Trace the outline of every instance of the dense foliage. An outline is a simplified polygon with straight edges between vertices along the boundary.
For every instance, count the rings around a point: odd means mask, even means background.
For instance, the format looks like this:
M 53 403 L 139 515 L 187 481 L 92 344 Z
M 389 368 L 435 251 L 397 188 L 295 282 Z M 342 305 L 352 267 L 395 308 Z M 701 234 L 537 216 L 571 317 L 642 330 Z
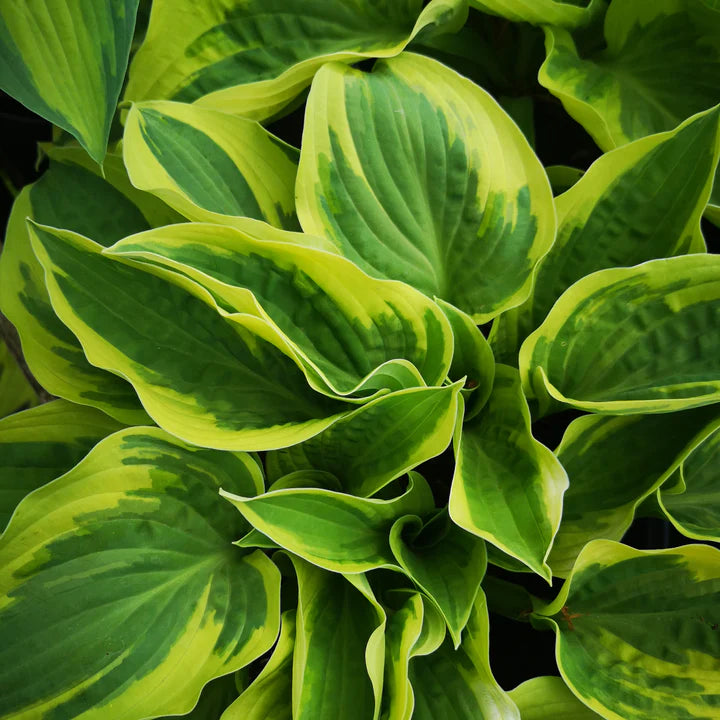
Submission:
M 52 142 L 41 143 L 41 177 L 18 190 L 0 259 L 0 310 L 16 329 L 0 345 L 0 717 L 14 720 L 140 720 L 189 713 L 194 720 L 690 720 L 720 718 L 720 256 L 706 251 L 720 221 L 720 182 L 712 193 L 720 155 L 720 4 L 716 0 L 25 0 L 0 4 L 0 87 L 53 126 Z M 514 689 L 500 687 L 490 668 L 490 629 L 522 624 L 539 645 L 554 633 L 558 676 L 529 677 Z M 642 550 L 620 542 L 642 517 L 665 518 L 693 543 Z M 491 630 L 510 656 L 534 654 Z

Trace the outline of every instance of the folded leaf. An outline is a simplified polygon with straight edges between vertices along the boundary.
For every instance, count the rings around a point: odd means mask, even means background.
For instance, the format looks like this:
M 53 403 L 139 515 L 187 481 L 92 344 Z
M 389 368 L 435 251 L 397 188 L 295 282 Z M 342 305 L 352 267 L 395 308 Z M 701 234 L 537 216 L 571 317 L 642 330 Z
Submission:
M 470 316 L 436 297 L 436 301 L 450 321 L 454 338 L 454 351 L 449 375 L 452 380 L 466 379 L 462 393 L 465 403 L 465 421 L 472 419 L 485 405 L 491 393 L 495 371 L 495 363 L 493 353 L 487 341 Z
M 375 691 L 366 663 L 366 657 L 377 630 L 384 631 L 385 617 L 379 606 L 340 574 L 326 572 L 297 558 L 293 558 L 298 577 L 299 599 L 297 617 L 297 632 L 293 662 L 293 720 L 317 720 L 321 718 L 341 718 L 349 720 L 372 720 L 380 714 Z
M 296 614 L 295 609 L 282 613 L 280 634 L 270 659 L 256 678 L 221 716 L 218 720 L 292 720 L 292 665 L 296 626 Z
M 138 0 L 40 0 L 36 2 L 4 3 L 0 15 L 0 87 L 36 113 L 75 136 L 96 162 L 102 163 L 116 106 L 124 80 L 135 24 Z
M 8 348 L 4 340 L 0 340 L 0 418 L 4 417 L 18 411 L 32 407 L 38 403 L 38 398 L 36 393 Z
M 631 268 L 602 270 L 578 281 L 560 297 L 542 324 L 523 344 L 520 351 L 520 368 L 526 394 L 539 398 L 541 410 L 549 404 L 548 396 L 577 408 L 615 414 L 669 412 L 717 402 L 720 398 L 720 355 L 714 346 L 720 314 L 720 257 L 711 255 L 692 255 L 651 261 Z
M 601 716 L 591 710 L 575 697 L 562 678 L 551 676 L 534 677 L 522 683 L 508 693 L 519 709 L 522 720 L 547 720 L 551 718 L 555 720 L 597 720 Z
M 386 635 L 384 688 L 386 697 L 382 717 L 386 720 L 411 720 L 414 702 L 413 692 L 409 677 L 409 664 L 412 650 L 420 638 L 423 628 L 425 613 L 425 603 L 420 594 L 414 593 L 409 595 L 403 605 L 388 617 Z
M 595 415 L 578 418 L 569 425 L 556 452 L 569 477 L 569 488 L 565 494 L 561 521 L 549 560 L 554 576 L 567 577 L 583 547 L 593 539 L 620 540 L 631 524 L 639 504 L 665 482 L 688 455 L 720 425 L 720 406 L 711 405 L 678 413 L 613 417 Z
M 410 287 L 397 282 L 374 280 L 341 256 L 269 238 L 258 239 L 232 228 L 195 223 L 158 229 L 123 240 L 110 249 L 111 254 L 170 268 L 208 289 L 227 309 L 260 316 L 276 328 L 282 341 L 288 343 L 316 389 L 333 394 L 366 396 L 379 390 L 395 389 L 396 378 L 391 376 L 395 369 L 400 370 L 400 387 L 442 383 L 447 374 L 452 355 L 452 333 L 449 322 L 434 303 Z
M 601 0 L 470 0 L 471 6 L 485 12 L 496 14 L 515 22 L 526 22 L 537 25 L 546 25 L 574 29 L 588 24 L 601 9 Z
M 38 182 L 22 191 L 13 205 L 0 262 L 0 309 L 17 328 L 22 344 L 24 357 L 31 371 L 38 381 L 49 393 L 77 403 L 95 406 L 126 424 L 147 424 L 150 420 L 141 406 L 133 389 L 124 379 L 95 367 L 89 363 L 78 340 L 56 315 L 46 289 L 43 270 L 33 253 L 25 221 L 28 217 L 49 225 L 85 232 L 101 243 L 111 243 L 127 234 L 147 229 L 148 225 L 136 207 L 101 178 L 80 167 L 58 163 L 53 165 Z
M 495 681 L 489 666 L 489 627 L 487 609 L 484 593 L 480 591 L 477 596 L 460 649 L 454 650 L 451 642 L 448 638 L 437 651 L 423 657 L 415 657 L 410 663 L 410 675 L 415 697 L 415 707 L 412 720 L 435 720 L 442 718 L 449 720 L 477 720 L 481 718 L 502 718 L 506 720 L 520 720 L 520 715 L 514 703 Z
M 690 119 L 676 130 L 641 139 L 601 156 L 572 188 L 557 198 L 558 232 L 555 244 L 539 265 L 532 294 L 527 302 L 503 315 L 493 326 L 493 349 L 503 358 L 515 363 L 520 342 L 541 323 L 555 302 L 570 285 L 593 272 L 610 267 L 635 265 L 648 260 L 704 250 L 700 221 L 709 197 L 720 152 L 720 109 L 715 109 Z
M 540 613 L 548 617 L 557 635 L 556 654 L 561 674 L 574 693 L 589 707 L 607 720 L 656 720 L 660 718 L 714 718 L 720 705 L 720 634 L 717 629 L 720 594 L 720 551 L 707 546 L 695 545 L 659 551 L 640 551 L 611 541 L 597 540 L 586 546 L 560 596 Z
M 407 52 L 395 59 L 377 62 L 371 74 L 334 64 L 326 65 L 315 77 L 308 101 L 297 186 L 297 211 L 304 231 L 331 239 L 341 252 L 372 275 L 403 280 L 427 294 L 448 301 L 481 323 L 524 300 L 530 292 L 532 268 L 551 246 L 556 228 L 551 191 L 544 171 L 520 130 L 488 93 L 440 63 Z
M 487 565 L 487 560 L 484 542 L 452 523 L 445 511 L 441 511 L 424 526 L 417 518 L 407 516 L 396 521 L 391 530 L 390 543 L 394 557 L 408 576 L 434 603 L 446 622 L 456 649 L 460 645 L 462 632 L 467 623 Z
M 173 102 L 158 101 L 134 104 L 127 116 L 123 141 L 123 154 L 130 178 L 137 188 L 153 193 L 191 220 L 214 222 L 232 225 L 237 217 L 257 218 L 278 227 L 298 229 L 295 213 L 294 188 L 297 169 L 298 151 L 283 142 L 252 121 L 196 106 Z
M 17 505 L 26 495 L 68 471 L 84 457 L 96 443 L 106 436 L 121 429 L 122 425 L 96 409 L 80 405 L 75 405 L 64 400 L 56 400 L 0 420 L 0 534 L 4 529 Z
M 300 369 L 276 344 L 275 336 L 261 319 L 246 314 L 234 320 L 224 318 L 210 295 L 193 282 L 181 277 L 158 268 L 146 266 L 147 272 L 101 252 L 102 247 L 74 233 L 32 226 L 33 248 L 46 272 L 46 282 L 56 312 L 80 340 L 91 362 L 130 379 L 150 416 L 171 433 L 195 444 L 222 449 L 267 449 L 292 444 L 312 436 L 340 417 L 345 405 L 311 391 Z
M 720 431 L 716 430 L 702 441 L 685 459 L 681 467 L 682 477 L 685 488 L 681 493 L 666 492 L 664 488 L 658 489 L 658 500 L 667 517 L 681 533 L 692 538 L 720 542 L 720 489 L 718 481 L 720 474 Z
M 507 366 L 497 364 L 494 388 L 488 403 L 476 419 L 456 427 L 455 448 L 456 465 L 449 502 L 449 513 L 454 522 L 469 532 L 487 540 L 549 581 L 551 574 L 547 559 L 560 521 L 564 491 L 567 487 L 567 474 L 550 450 L 533 438 L 528 407 L 521 388 L 517 371 Z
M 88 720 L 117 716 L 130 720 L 185 713 L 193 708 L 204 685 L 214 677 L 236 671 L 268 650 L 277 635 L 279 619 L 279 572 L 261 552 L 247 554 L 230 543 L 246 527 L 243 519 L 218 496 L 219 485 L 250 494 L 262 490 L 260 470 L 251 456 L 189 448 L 157 428 L 135 428 L 122 431 L 103 441 L 72 471 L 29 496 L 19 507 L 0 541 L 0 591 L 5 599 L 0 612 L 0 622 L 6 630 L 0 651 L 4 688 L 0 703 L 0 715 L 17 718 L 66 717 Z
M 331 473 L 338 479 L 343 490 L 349 494 L 361 497 L 368 497 L 421 463 L 441 454 L 451 442 L 456 422 L 460 384 L 442 387 L 416 388 L 395 392 L 370 401 L 309 440 L 288 448 L 269 453 L 266 462 L 270 479 L 275 480 L 289 472 L 314 469 Z
M 154 0 L 146 41 L 132 62 L 125 100 L 168 99 L 199 104 L 261 121 L 276 115 L 294 101 L 308 85 L 319 67 L 328 61 L 355 62 L 364 58 L 386 57 L 398 54 L 414 36 L 422 30 L 445 24 L 454 29 L 462 25 L 464 0 L 432 0 L 421 14 L 421 0 L 238 0 L 207 0 L 200 6 L 192 0 Z
M 405 515 L 422 516 L 433 510 L 434 506 L 431 490 L 424 479 L 416 473 L 412 473 L 408 489 L 400 496 L 390 500 L 366 499 L 319 488 L 293 488 L 273 490 L 256 497 L 245 497 L 222 489 L 221 494 L 234 505 L 253 527 L 290 552 L 320 567 L 334 572 L 361 573 L 374 568 L 397 566 L 390 546 L 390 531 L 395 521 Z

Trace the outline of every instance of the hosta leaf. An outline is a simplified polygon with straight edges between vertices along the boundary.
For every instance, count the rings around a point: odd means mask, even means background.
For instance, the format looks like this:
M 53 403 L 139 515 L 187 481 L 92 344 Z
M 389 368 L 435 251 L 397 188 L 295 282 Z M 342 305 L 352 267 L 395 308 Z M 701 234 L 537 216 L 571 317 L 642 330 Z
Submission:
M 483 408 L 491 393 L 495 372 L 495 362 L 492 350 L 482 333 L 470 316 L 446 302 L 436 298 L 436 301 L 450 321 L 454 339 L 454 350 L 449 375 L 451 379 L 458 380 L 465 377 L 465 384 L 462 393 L 465 403 L 465 421 L 472 419 Z
M 487 609 L 484 593 L 479 591 L 460 647 L 455 651 L 449 637 L 437 651 L 423 657 L 415 657 L 410 664 L 410 675 L 415 697 L 415 707 L 412 720 L 436 720 L 441 717 L 450 720 L 489 720 L 496 717 L 505 720 L 520 720 L 520 715 L 514 703 L 495 681 L 489 666 L 489 627 Z
M 720 320 L 720 257 L 711 255 L 692 255 L 651 261 L 634 267 L 599 271 L 577 282 L 561 296 L 543 323 L 523 344 L 520 351 L 520 368 L 526 393 L 539 398 L 541 409 L 548 405 L 547 396 L 578 408 L 612 414 L 667 412 L 695 407 L 720 401 L 720 357 L 714 345 Z
M 533 678 L 524 682 L 507 693 L 517 706 L 522 720 L 547 720 L 551 718 L 555 720 L 597 720 L 601 716 L 591 710 L 575 697 L 562 678 L 553 676 L 543 676 Z
M 364 397 L 377 390 L 394 389 L 392 372 L 395 367 L 402 371 L 399 385 L 438 384 L 446 377 L 453 352 L 451 327 L 444 315 L 432 301 L 400 282 L 373 280 L 347 260 L 337 255 L 270 238 L 256 239 L 233 228 L 195 223 L 158 229 L 122 241 L 109 252 L 164 266 L 187 276 L 208 289 L 230 309 L 258 315 L 270 321 L 283 339 L 291 344 L 299 361 L 310 375 L 316 389 L 342 395 L 357 393 Z
M 104 179 L 139 209 L 149 227 L 158 227 L 186 221 L 183 217 L 158 198 L 133 186 L 128 176 L 128 172 L 123 161 L 122 150 L 114 149 L 107 152 L 102 167 L 96 164 L 83 148 L 75 144 L 58 146 L 50 143 L 39 143 L 39 148 L 54 162 L 79 166 Z M 94 200 L 86 194 L 84 198 L 85 202 Z M 102 238 L 93 238 L 100 242 Z M 75 229 L 72 227 L 63 229 Z
M 233 224 L 237 217 L 250 217 L 266 221 L 274 226 L 295 229 L 299 226 L 295 215 L 294 189 L 299 152 L 269 133 L 255 122 L 193 105 L 160 101 L 134 104 L 126 120 L 123 144 L 123 154 L 130 178 L 136 187 L 155 194 L 191 220 Z
M 571 189 L 557 198 L 558 232 L 555 244 L 541 262 L 536 275 L 533 293 L 526 303 L 500 317 L 493 328 L 493 347 L 506 360 L 515 362 L 520 342 L 541 323 L 555 302 L 570 285 L 590 273 L 610 267 L 635 265 L 648 260 L 687 253 L 705 247 L 699 223 L 708 200 L 720 151 L 720 110 L 715 109 L 692 118 L 675 130 L 639 140 L 603 155 Z
M 292 691 L 293 655 L 296 627 L 296 613 L 294 609 L 282 613 L 280 634 L 271 657 L 260 673 L 255 679 L 222 715 L 218 720 L 292 720 Z
M 0 532 L 3 531 L 20 500 L 31 492 L 68 471 L 84 457 L 99 440 L 123 427 L 120 423 L 93 408 L 72 404 L 64 400 L 56 400 L 0 420 Z
M 260 551 L 249 554 L 232 546 L 232 538 L 243 532 L 244 522 L 218 495 L 220 485 L 249 494 L 262 490 L 260 470 L 250 455 L 191 449 L 157 428 L 131 428 L 105 439 L 72 471 L 23 500 L 0 541 L 0 588 L 4 601 L 0 610 L 0 622 L 6 630 L 0 652 L 4 689 L 0 702 L 0 715 L 26 720 L 66 716 L 83 720 L 116 716 L 129 720 L 185 713 L 193 708 L 204 685 L 213 678 L 239 669 L 268 650 L 277 635 L 279 620 L 279 572 Z
M 134 58 L 125 95 L 125 100 L 164 99 L 191 102 L 258 120 L 270 118 L 294 101 L 309 83 L 317 69 L 327 61 L 353 62 L 366 58 L 397 55 L 417 32 L 447 23 L 453 30 L 463 23 L 464 0 L 434 0 L 421 12 L 421 0 L 232 0 L 208 0 L 200 6 L 192 0 L 154 0 L 146 42 Z
M 293 720 L 317 720 L 321 718 L 341 718 L 349 720 L 372 720 L 377 718 L 379 711 L 375 688 L 366 663 L 366 656 L 374 655 L 374 640 L 384 631 L 385 621 L 384 613 L 368 594 L 369 588 L 360 589 L 340 574 L 326 572 L 297 558 L 293 558 L 298 578 L 299 598 L 297 616 L 297 631 L 293 661 Z
M 640 503 L 670 477 L 692 450 L 720 425 L 720 406 L 713 405 L 677 413 L 649 415 L 607 416 L 592 415 L 576 419 L 568 427 L 556 454 L 568 474 L 570 483 L 564 498 L 562 519 L 549 560 L 554 576 L 567 577 L 580 551 L 591 540 L 600 538 L 619 540 L 630 526 Z
M 526 22 L 536 25 L 547 25 L 572 29 L 587 25 L 600 10 L 602 5 L 601 0 L 470 0 L 471 6 L 483 11 L 499 15 L 514 22 Z
M 604 151 L 650 134 L 670 130 L 691 115 L 720 103 L 720 89 L 715 81 L 720 69 L 720 44 L 715 23 L 707 22 L 706 15 L 694 0 L 658 0 L 649 4 L 623 0 L 612 0 L 606 16 L 604 33 L 608 48 L 581 59 L 570 34 L 557 28 L 546 29 L 548 57 L 539 74 L 540 82 L 561 99 L 566 109 L 593 137 Z
M 91 365 L 74 335 L 56 315 L 46 289 L 43 270 L 32 250 L 25 219 L 29 217 L 45 224 L 86 233 L 100 243 L 111 243 L 127 234 L 147 229 L 148 225 L 136 206 L 101 178 L 79 166 L 59 163 L 53 165 L 38 182 L 22 191 L 13 205 L 0 262 L 0 308 L 17 328 L 27 364 L 39 383 L 49 392 L 77 403 L 95 406 L 123 422 L 130 424 L 141 424 L 150 422 L 132 387 L 123 379 Z
M 462 631 L 467 623 L 487 565 L 487 560 L 484 541 L 453 524 L 445 511 L 441 511 L 424 526 L 417 518 L 409 517 L 400 518 L 392 527 L 390 543 L 394 557 L 408 576 L 435 604 L 447 625 L 456 648 L 460 645 Z
M 316 469 L 331 473 L 339 480 L 344 492 L 361 497 L 371 496 L 390 482 L 421 463 L 442 453 L 451 442 L 455 426 L 460 385 L 411 389 L 391 393 L 369 402 L 309 440 L 297 445 L 270 453 L 267 457 L 268 475 L 274 480 L 291 471 Z
M 4 340 L 0 339 L 0 419 L 20 410 L 24 410 L 37 404 L 38 400 L 37 394 L 26 378 L 22 370 L 8 348 Z
M 660 551 L 639 551 L 611 541 L 597 540 L 585 547 L 561 595 L 541 613 L 552 617 L 551 622 L 557 634 L 556 654 L 561 674 L 573 691 L 588 706 L 607 720 L 707 719 L 716 716 L 720 705 L 720 633 L 717 628 L 720 599 L 720 551 L 706 546 L 694 545 Z
M 473 421 L 457 426 L 455 441 L 456 465 L 449 502 L 450 515 L 454 522 L 469 532 L 487 540 L 549 581 L 551 576 L 547 558 L 560 521 L 564 491 L 567 487 L 567 475 L 551 451 L 533 438 L 528 407 L 521 388 L 517 371 L 507 366 L 497 365 L 493 391 L 485 408 Z
M 422 633 L 425 615 L 425 603 L 419 593 L 410 594 L 401 607 L 389 615 L 387 623 L 385 657 L 384 693 L 385 697 L 382 717 L 386 720 L 409 720 L 412 715 L 414 700 L 412 688 L 409 678 L 409 665 L 411 654 Z
M 390 530 L 396 520 L 404 515 L 422 516 L 433 510 L 434 506 L 431 490 L 424 479 L 416 473 L 412 473 L 408 489 L 400 496 L 390 500 L 366 499 L 319 488 L 292 488 L 273 490 L 256 497 L 245 497 L 223 490 L 222 495 L 233 504 L 253 527 L 290 552 L 320 567 L 336 572 L 359 573 L 376 568 L 396 565 L 390 546 Z
M 570 34 L 559 28 L 546 28 L 547 59 L 540 70 L 538 81 L 561 100 L 568 113 L 582 125 L 605 151 L 646 135 L 672 129 L 689 116 L 717 105 L 720 100 L 720 88 L 716 81 L 720 68 L 720 8 L 703 7 L 697 0 L 657 0 L 651 3 L 638 3 L 631 0 L 612 0 L 605 19 L 606 47 L 598 52 L 581 57 Z M 713 213 L 717 214 L 718 203 L 715 197 Z
M 663 487 L 658 490 L 658 499 L 663 510 L 679 531 L 692 538 L 720 542 L 720 474 L 720 430 L 716 430 L 694 449 L 684 461 L 681 469 L 685 490 L 680 493 L 665 492 Z
M 556 228 L 551 192 L 544 170 L 517 126 L 485 91 L 434 60 L 407 53 L 391 60 L 378 62 L 371 74 L 334 64 L 326 65 L 315 77 L 308 101 L 298 177 L 298 215 L 304 231 L 331 239 L 341 252 L 374 276 L 403 280 L 427 294 L 441 297 L 482 323 L 524 300 L 530 292 L 532 268 L 551 246 Z
M 117 102 L 124 80 L 139 0 L 39 0 L 35 2 L 4 3 L 0 15 L 0 87 L 39 115 L 69 132 L 79 140 L 96 162 L 102 163 Z
M 169 282 L 167 271 L 146 265 L 148 272 L 102 253 L 102 247 L 77 234 L 34 226 L 31 230 L 35 252 L 45 269 L 47 286 L 56 312 L 79 338 L 92 363 L 121 374 L 132 382 L 150 416 L 169 432 L 190 442 L 220 449 L 267 449 L 299 442 L 319 432 L 338 418 L 347 406 L 313 392 L 307 385 L 301 370 L 276 344 L 274 335 L 262 320 L 246 314 L 233 321 L 222 316 L 209 294 L 191 281 L 174 274 Z

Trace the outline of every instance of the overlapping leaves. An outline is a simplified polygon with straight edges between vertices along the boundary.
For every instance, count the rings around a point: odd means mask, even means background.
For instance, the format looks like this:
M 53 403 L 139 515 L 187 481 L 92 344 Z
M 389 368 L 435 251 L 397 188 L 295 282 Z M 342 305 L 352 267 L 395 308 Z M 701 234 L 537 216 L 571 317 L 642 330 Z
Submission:
M 701 217 L 718 218 L 716 177 L 720 147 L 717 76 L 720 16 L 710 1 L 550 0 L 314 1 L 224 0 L 143 2 L 134 38 L 136 3 L 48 0 L 0 10 L 0 85 L 61 128 L 44 148 L 51 168 L 16 199 L 0 263 L 0 309 L 17 327 L 28 368 L 56 401 L 20 412 L 38 401 L 5 342 L 0 350 L 0 499 L 0 626 L 10 629 L 0 651 L 0 718 L 162 718 L 189 712 L 198 720 L 411 720 L 556 717 L 622 720 L 714 717 L 720 707 L 717 550 L 702 545 L 645 553 L 617 543 L 638 514 L 662 515 L 689 538 L 719 541 L 720 263 L 707 251 Z M 545 34 L 548 56 L 537 77 L 606 152 L 586 170 L 544 168 L 535 152 L 534 104 L 542 92 L 518 87 L 487 46 L 477 50 L 493 67 L 474 74 L 473 31 L 488 17 L 522 25 L 529 48 Z M 534 678 L 507 694 L 494 679 L 489 662 L 489 618 L 484 587 L 494 610 L 556 631 L 559 677 Z M 567 581 L 549 604 L 491 576 L 494 565 Z M 555 451 L 539 441 L 537 419 L 565 408 L 587 413 L 568 424 Z M 303 134 L 288 145 L 281 125 L 261 126 L 305 103 Z M 499 78 L 492 95 L 466 76 Z M 46 42 L 33 51 L 33 27 Z

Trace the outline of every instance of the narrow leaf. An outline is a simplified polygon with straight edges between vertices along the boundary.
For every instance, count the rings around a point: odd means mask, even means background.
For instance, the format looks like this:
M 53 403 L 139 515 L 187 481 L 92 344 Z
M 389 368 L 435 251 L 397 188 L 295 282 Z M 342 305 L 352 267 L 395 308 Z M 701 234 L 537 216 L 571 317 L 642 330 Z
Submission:
M 441 454 L 451 442 L 456 422 L 460 385 L 402 390 L 370 401 L 309 440 L 297 445 L 270 453 L 267 457 L 268 473 L 272 481 L 292 471 L 316 469 L 331 473 L 338 479 L 343 490 L 352 495 L 368 497 L 421 463 Z
M 318 566 L 335 572 L 360 573 L 375 568 L 397 566 L 390 547 L 390 531 L 395 521 L 405 515 L 422 516 L 433 510 L 434 506 L 431 490 L 422 477 L 413 472 L 407 491 L 392 500 L 365 499 L 320 488 L 272 490 L 256 497 L 244 497 L 222 489 L 221 494 L 234 505 L 253 527 L 290 552 Z
M 487 405 L 474 421 L 457 426 L 455 444 L 456 465 L 449 503 L 450 515 L 454 522 L 469 532 L 487 540 L 549 581 L 552 575 L 546 561 L 561 518 L 563 495 L 568 483 L 565 471 L 551 451 L 532 437 L 528 407 L 521 388 L 517 370 L 498 364 L 493 392 Z

